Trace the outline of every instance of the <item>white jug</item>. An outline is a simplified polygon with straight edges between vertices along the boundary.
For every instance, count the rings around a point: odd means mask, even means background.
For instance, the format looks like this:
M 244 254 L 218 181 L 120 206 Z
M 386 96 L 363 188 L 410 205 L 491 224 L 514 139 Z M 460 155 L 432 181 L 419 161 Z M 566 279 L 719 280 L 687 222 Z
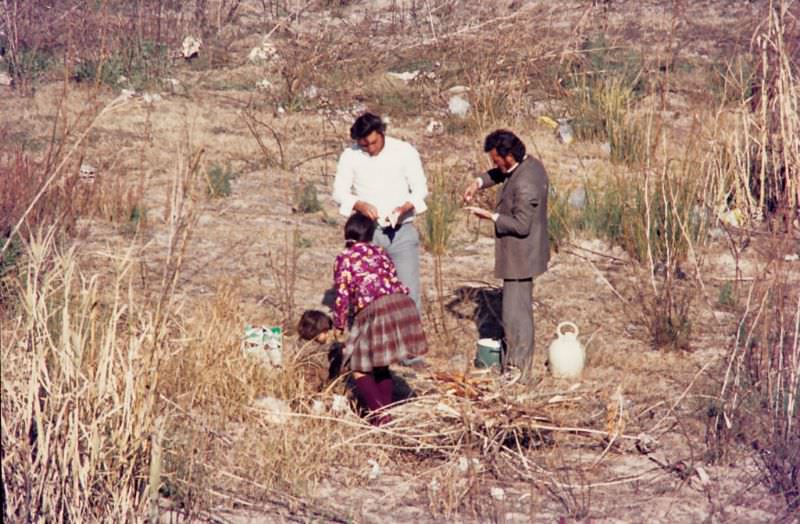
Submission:
M 578 340 L 578 336 L 579 332 L 577 326 L 571 322 L 562 322 L 557 327 L 557 338 L 550 344 L 548 352 L 549 367 L 553 375 L 560 378 L 577 378 L 581 373 L 585 363 L 585 350 Z M 563 332 L 563 327 L 571 327 L 573 332 Z

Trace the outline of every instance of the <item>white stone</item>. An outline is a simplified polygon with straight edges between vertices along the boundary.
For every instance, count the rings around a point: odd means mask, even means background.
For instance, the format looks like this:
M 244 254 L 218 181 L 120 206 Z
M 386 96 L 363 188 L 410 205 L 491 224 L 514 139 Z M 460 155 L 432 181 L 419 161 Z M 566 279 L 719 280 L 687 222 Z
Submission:
M 503 501 L 505 497 L 505 493 L 503 489 L 498 487 L 492 487 L 490 490 L 490 494 L 492 498 L 498 501 Z
M 271 81 L 267 79 L 263 79 L 256 82 L 256 85 L 257 89 L 263 90 L 267 91 L 272 89 L 273 85 Z
M 190 59 L 198 54 L 202 44 L 202 41 L 192 36 L 186 36 L 183 41 L 181 50 L 183 57 L 186 59 Z
M 448 104 L 448 108 L 450 113 L 463 118 L 467 115 L 470 109 L 470 105 L 468 101 L 464 98 L 458 95 L 450 97 Z
M 251 49 L 248 55 L 248 60 L 253 63 L 263 62 L 269 60 L 278 55 L 276 47 L 265 36 L 260 45 Z
M 12 78 L 8 73 L 4 71 L 0 71 L 0 86 L 11 86 L 13 82 Z

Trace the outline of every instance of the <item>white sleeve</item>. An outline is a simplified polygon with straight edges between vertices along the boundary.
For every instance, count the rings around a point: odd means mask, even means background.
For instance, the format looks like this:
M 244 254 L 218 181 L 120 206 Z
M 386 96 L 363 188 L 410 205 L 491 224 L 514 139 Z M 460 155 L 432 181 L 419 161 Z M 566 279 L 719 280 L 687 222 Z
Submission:
M 350 216 L 353 208 L 358 199 L 352 192 L 352 188 L 354 176 L 354 171 L 351 157 L 350 159 L 349 150 L 345 150 L 340 156 L 334 181 L 332 196 L 333 200 L 339 204 L 339 213 L 344 216 Z
M 427 183 L 420 156 L 416 149 L 409 144 L 406 159 L 405 173 L 410 193 L 408 200 L 414 205 L 415 214 L 421 214 L 427 210 L 427 206 L 425 200 L 428 194 Z

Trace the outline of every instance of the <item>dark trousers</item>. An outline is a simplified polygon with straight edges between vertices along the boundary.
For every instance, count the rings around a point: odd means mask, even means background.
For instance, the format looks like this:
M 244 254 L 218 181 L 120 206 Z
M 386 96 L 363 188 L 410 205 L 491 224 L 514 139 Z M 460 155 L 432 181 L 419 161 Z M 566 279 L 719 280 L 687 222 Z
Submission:
M 533 291 L 533 279 L 520 279 L 520 280 L 503 280 L 502 309 L 502 318 L 506 347 L 505 362 L 521 369 L 523 379 L 531 378 L 532 368 L 534 345 L 533 303 L 532 295 Z

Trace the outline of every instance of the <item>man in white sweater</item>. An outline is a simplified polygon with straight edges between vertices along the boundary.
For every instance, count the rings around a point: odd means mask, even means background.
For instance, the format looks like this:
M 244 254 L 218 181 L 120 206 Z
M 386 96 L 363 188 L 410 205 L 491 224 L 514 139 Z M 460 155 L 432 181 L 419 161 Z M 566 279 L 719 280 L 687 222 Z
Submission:
M 411 297 L 421 315 L 420 285 L 419 234 L 413 222 L 415 216 L 426 211 L 427 182 L 419 154 L 410 143 L 385 135 L 386 126 L 379 116 L 366 112 L 359 116 L 351 127 L 350 134 L 355 143 L 343 151 L 339 159 L 333 190 L 333 198 L 340 206 L 339 210 L 342 215 L 349 216 L 356 210 L 379 223 L 372 241 L 385 249 L 395 264 L 400 281 L 409 288 Z

